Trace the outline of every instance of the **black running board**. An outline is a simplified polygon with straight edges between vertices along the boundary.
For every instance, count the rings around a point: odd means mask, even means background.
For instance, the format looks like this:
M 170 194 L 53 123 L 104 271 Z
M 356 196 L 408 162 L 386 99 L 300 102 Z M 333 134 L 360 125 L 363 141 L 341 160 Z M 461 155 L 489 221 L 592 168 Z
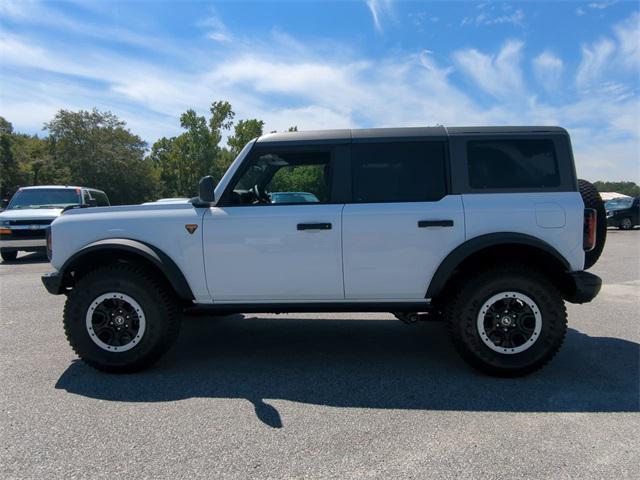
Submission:
M 418 302 L 324 302 L 296 303 L 228 303 L 204 304 L 194 304 L 186 307 L 184 311 L 189 314 L 218 314 L 251 313 L 291 313 L 322 312 L 426 312 L 431 308 L 428 300 Z

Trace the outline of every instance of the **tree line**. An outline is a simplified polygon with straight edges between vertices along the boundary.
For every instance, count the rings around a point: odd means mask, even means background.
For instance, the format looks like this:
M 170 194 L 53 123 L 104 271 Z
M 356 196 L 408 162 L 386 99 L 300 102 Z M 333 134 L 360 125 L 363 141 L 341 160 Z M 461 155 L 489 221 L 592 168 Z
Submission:
M 190 109 L 180 116 L 180 125 L 184 131 L 177 136 L 160 138 L 150 146 L 127 127 L 126 123 L 110 112 L 80 110 L 76 112 L 62 109 L 55 114 L 52 120 L 44 124 L 44 135 L 31 135 L 15 132 L 11 123 L 0 116 L 0 196 L 7 199 L 21 186 L 52 184 L 89 186 L 105 191 L 113 204 L 133 204 L 165 197 L 188 197 L 196 195 L 198 180 L 205 175 L 211 175 L 218 181 L 247 141 L 263 134 L 264 121 L 256 119 L 244 119 L 234 122 L 235 114 L 230 103 L 226 101 L 215 101 L 210 104 L 208 119 Z
M 23 134 L 14 131 L 11 123 L 0 115 L 0 198 L 8 198 L 21 186 L 50 184 L 90 186 L 105 191 L 113 204 L 133 204 L 165 197 L 190 197 L 196 195 L 198 181 L 202 176 L 211 175 L 218 181 L 235 157 L 248 141 L 263 134 L 264 122 L 254 118 L 235 121 L 235 114 L 230 103 L 226 101 L 213 101 L 209 108 L 209 119 L 189 109 L 178 118 L 183 132 L 175 137 L 157 139 L 149 149 L 147 143 L 128 129 L 125 122 L 112 113 L 96 110 L 75 112 L 62 109 L 55 114 L 52 120 L 44 124 L 44 136 Z M 300 183 L 312 185 L 319 182 L 318 172 L 305 170 L 290 173 L 304 178 L 288 178 L 285 171 L 278 180 L 285 187 L 295 189 Z M 594 182 L 599 191 L 612 191 L 632 196 L 640 196 L 640 187 L 633 182 Z

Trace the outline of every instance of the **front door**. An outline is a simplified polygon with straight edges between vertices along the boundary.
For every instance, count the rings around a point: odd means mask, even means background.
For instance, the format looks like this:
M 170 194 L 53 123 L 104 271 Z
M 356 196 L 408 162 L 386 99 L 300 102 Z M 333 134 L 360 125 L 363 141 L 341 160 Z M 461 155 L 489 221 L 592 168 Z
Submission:
M 326 147 L 305 149 L 256 147 L 231 183 L 217 206 L 209 209 L 205 214 L 203 222 L 204 260 L 207 284 L 214 302 L 296 302 L 344 299 L 341 242 L 341 216 L 343 204 L 333 203 L 334 150 Z

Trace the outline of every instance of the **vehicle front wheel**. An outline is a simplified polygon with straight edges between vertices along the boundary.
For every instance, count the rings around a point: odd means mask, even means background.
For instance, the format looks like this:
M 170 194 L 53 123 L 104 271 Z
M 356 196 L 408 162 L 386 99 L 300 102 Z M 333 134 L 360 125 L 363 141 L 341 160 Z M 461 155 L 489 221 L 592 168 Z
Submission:
M 132 372 L 148 367 L 170 348 L 179 333 L 180 317 L 176 299 L 168 287 L 161 283 L 147 270 L 134 264 L 122 263 L 99 268 L 81 278 L 70 293 L 64 307 L 64 328 L 69 343 L 78 356 L 89 365 L 97 369 L 110 372 Z
M 15 261 L 17 258 L 18 251 L 0 251 L 0 255 L 3 261 Z
M 523 265 L 511 265 L 484 271 L 469 277 L 450 299 L 445 309 L 445 315 L 454 345 L 466 362 L 485 373 L 498 376 L 520 376 L 540 368 L 552 359 L 562 345 L 567 329 L 567 315 L 563 299 L 549 279 L 543 273 Z
M 623 230 L 630 230 L 633 228 L 633 224 L 630 218 L 629 217 L 625 217 L 620 223 L 620 224 L 619 228 Z

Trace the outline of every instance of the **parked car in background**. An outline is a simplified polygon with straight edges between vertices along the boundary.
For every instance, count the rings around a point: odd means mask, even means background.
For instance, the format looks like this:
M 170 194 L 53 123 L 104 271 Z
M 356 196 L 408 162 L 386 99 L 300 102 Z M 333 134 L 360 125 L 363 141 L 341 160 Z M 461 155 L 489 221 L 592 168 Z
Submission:
M 623 197 L 610 200 L 605 203 L 607 219 L 607 226 L 616 227 L 625 230 L 630 230 L 635 226 L 640 224 L 640 197 Z
M 34 186 L 20 188 L 14 195 L 4 211 L 0 213 L 0 253 L 3 260 L 8 261 L 15 260 L 19 251 L 45 251 L 46 247 L 45 231 L 52 221 L 62 213 L 66 207 L 99 207 L 111 205 L 107 196 L 103 191 L 90 188 L 71 186 Z

